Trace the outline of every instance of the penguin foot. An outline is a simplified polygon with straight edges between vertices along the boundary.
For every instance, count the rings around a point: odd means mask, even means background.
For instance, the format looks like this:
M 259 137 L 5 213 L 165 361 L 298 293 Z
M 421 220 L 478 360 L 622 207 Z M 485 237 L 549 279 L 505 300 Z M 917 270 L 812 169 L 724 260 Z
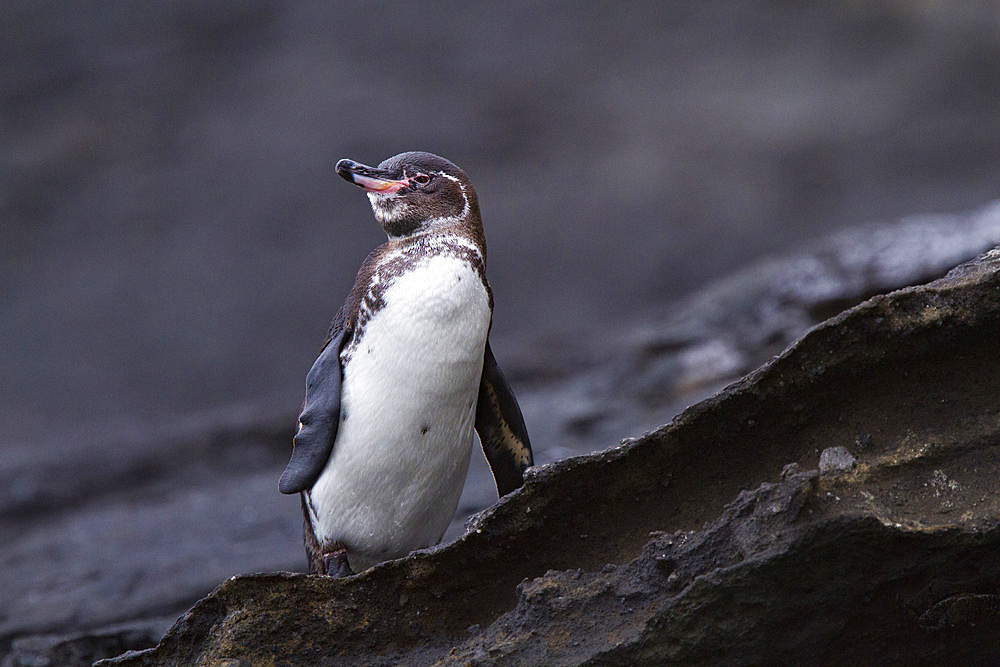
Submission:
M 331 551 L 323 553 L 321 557 L 323 568 L 322 574 L 337 578 L 349 576 L 354 574 L 348 561 L 346 548 L 342 547 L 337 547 Z

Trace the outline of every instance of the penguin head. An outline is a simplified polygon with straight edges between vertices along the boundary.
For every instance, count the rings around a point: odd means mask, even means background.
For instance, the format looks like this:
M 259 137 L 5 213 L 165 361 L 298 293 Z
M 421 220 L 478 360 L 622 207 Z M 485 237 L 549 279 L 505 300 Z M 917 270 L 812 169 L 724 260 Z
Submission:
M 384 161 L 374 168 L 351 160 L 343 159 L 336 164 L 338 174 L 366 191 L 376 218 L 390 237 L 403 237 L 458 223 L 479 225 L 479 210 L 476 194 L 464 171 L 448 160 L 427 152 L 405 152 Z

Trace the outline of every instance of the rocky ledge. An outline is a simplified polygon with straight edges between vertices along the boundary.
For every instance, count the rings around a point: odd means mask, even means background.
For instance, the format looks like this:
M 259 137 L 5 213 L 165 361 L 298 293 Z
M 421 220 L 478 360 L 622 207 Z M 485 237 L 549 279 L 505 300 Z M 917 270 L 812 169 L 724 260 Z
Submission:
M 613 664 L 661 662 L 877 661 L 889 656 L 901 662 L 959 660 L 983 662 L 1000 660 L 1000 496 L 994 492 L 1000 462 L 1000 252 L 996 250 L 932 283 L 872 298 L 811 330 L 788 350 L 724 391 L 680 414 L 671 424 L 603 453 L 573 458 L 530 471 L 525 487 L 473 519 L 466 534 L 450 545 L 420 552 L 343 580 L 284 573 L 233 577 L 199 602 L 170 629 L 155 648 L 126 654 L 101 665 L 210 664 Z

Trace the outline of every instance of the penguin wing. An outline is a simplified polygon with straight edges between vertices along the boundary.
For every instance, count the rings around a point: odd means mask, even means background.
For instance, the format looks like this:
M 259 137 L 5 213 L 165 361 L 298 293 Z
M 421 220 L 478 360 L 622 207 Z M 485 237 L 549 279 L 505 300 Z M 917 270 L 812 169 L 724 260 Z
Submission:
M 523 485 L 523 470 L 533 464 L 533 457 L 528 436 L 520 408 L 510 387 L 497 364 L 487 339 L 485 350 L 483 370 L 479 389 L 475 423 L 475 428 L 494 477 L 500 498 Z
M 343 318 L 339 313 L 326 344 L 307 375 L 306 392 L 303 409 L 299 417 L 299 429 L 293 440 L 293 453 L 279 481 L 280 493 L 291 494 L 306 490 L 313 485 L 325 466 L 332 451 L 340 421 L 342 372 L 340 353 L 345 341 L 349 338 L 348 331 L 342 326 Z

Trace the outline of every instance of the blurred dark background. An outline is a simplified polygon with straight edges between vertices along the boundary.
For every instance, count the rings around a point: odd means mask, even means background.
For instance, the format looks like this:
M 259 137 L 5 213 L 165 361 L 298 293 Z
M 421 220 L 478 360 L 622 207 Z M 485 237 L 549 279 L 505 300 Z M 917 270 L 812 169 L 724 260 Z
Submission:
M 161 422 L 183 413 L 249 400 L 296 409 L 304 375 L 364 256 L 383 239 L 362 194 L 336 178 L 332 166 L 342 156 L 374 163 L 405 149 L 440 153 L 467 169 L 480 194 L 497 302 L 494 336 L 501 341 L 542 333 L 554 338 L 598 335 L 635 311 L 670 300 L 757 257 L 841 227 L 910 213 L 972 208 L 996 196 L 1000 147 L 1000 30 L 996 3 L 883 2 L 879 3 L 711 2 L 606 4 L 189 2 L 10 2 L 2 4 L 2 85 L 0 323 L 0 442 L 50 441 L 72 428 Z
M 996 2 L 643 2 L 631 3 L 201 2 L 13 2 L 0 3 L 0 513 L 16 537 L 0 554 L 0 658 L 11 636 L 84 628 L 136 617 L 171 617 L 225 576 L 248 570 L 302 567 L 297 501 L 277 495 L 276 484 L 309 367 L 363 257 L 384 239 L 363 194 L 334 175 L 339 157 L 374 163 L 406 149 L 436 152 L 464 167 L 478 190 L 489 247 L 489 276 L 497 295 L 492 346 L 522 399 L 541 461 L 562 457 L 545 417 L 554 403 L 571 413 L 578 394 L 551 395 L 532 373 L 615 342 L 649 311 L 667 312 L 676 300 L 767 255 L 779 255 L 845 229 L 913 214 L 976 209 L 997 198 L 1000 172 L 1000 8 Z M 477 454 L 463 512 L 494 501 L 488 474 Z M 596 447 L 618 444 L 603 433 Z

